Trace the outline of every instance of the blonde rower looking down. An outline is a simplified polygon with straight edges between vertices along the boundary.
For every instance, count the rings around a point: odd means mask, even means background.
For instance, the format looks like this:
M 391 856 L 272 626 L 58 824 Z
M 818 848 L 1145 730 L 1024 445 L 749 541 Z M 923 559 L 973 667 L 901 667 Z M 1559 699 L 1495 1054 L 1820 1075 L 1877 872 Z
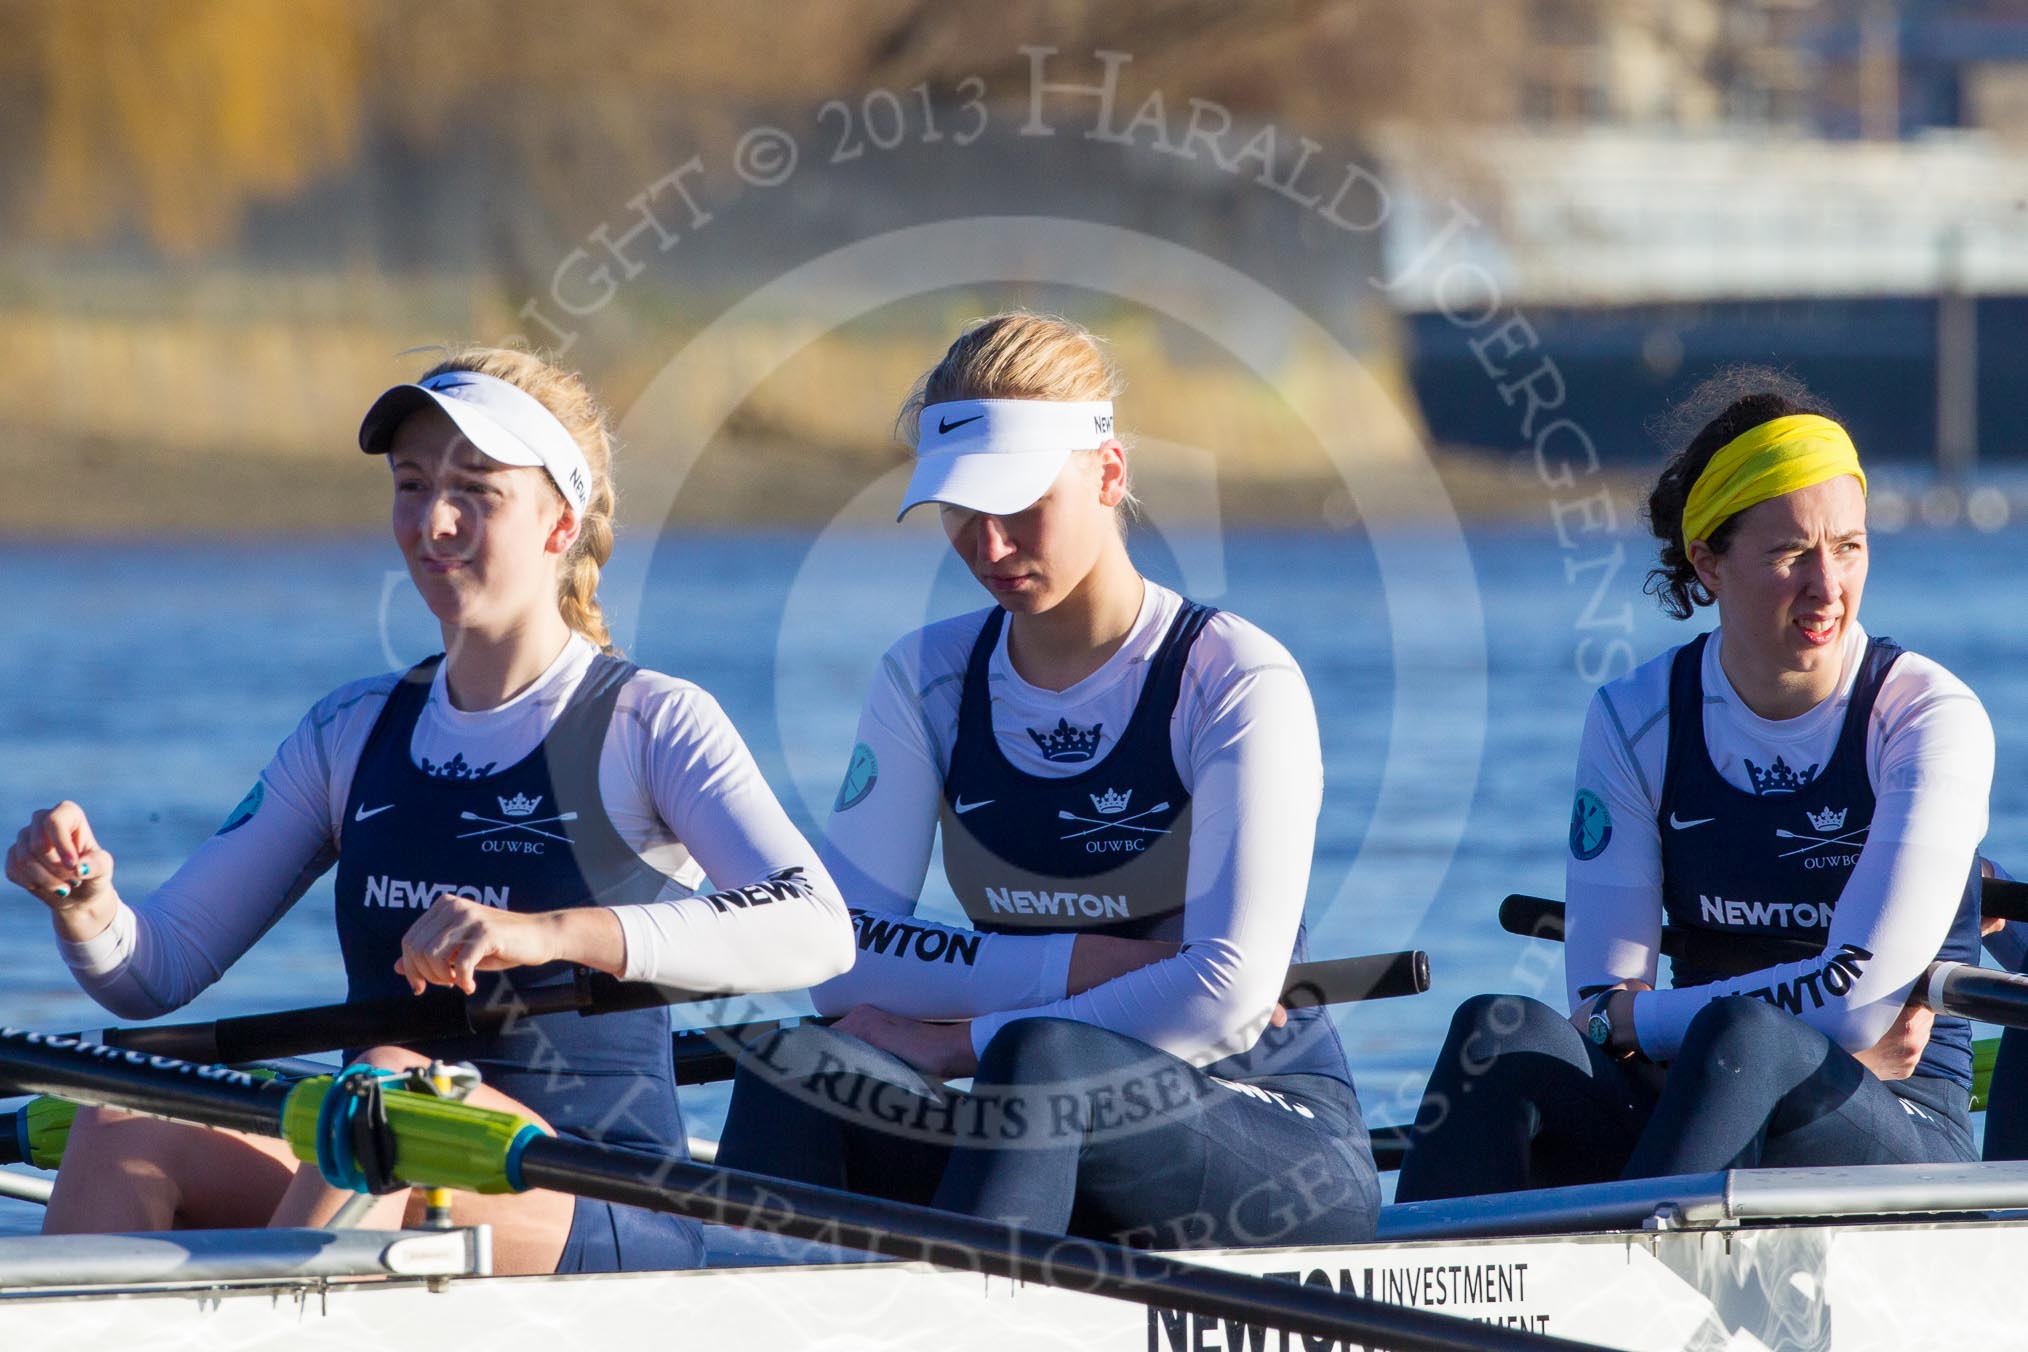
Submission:
M 725 1163 L 1057 1230 L 1164 1246 L 1352 1241 L 1371 1237 L 1378 1195 L 1367 1137 L 1335 1030 L 1318 1009 L 1280 1017 L 1275 1004 L 1289 963 L 1303 955 L 1303 907 L 1322 783 L 1318 735 L 1308 687 L 1288 651 L 1253 625 L 1148 582 L 1134 565 L 1118 517 L 1129 500 L 1128 455 L 1114 421 L 1119 379 L 1095 337 L 1061 318 L 1008 312 L 966 329 L 905 402 L 901 420 L 918 458 L 901 511 L 934 502 L 953 550 L 993 604 L 903 636 L 876 673 L 826 835 L 825 857 L 861 927 L 854 970 L 813 992 L 820 1010 L 844 1015 L 833 1029 L 802 1028 L 751 1049 L 736 1079 Z M 971 925 L 944 927 L 913 916 L 939 834 L 946 876 Z M 942 1084 L 970 1075 L 969 1094 Z

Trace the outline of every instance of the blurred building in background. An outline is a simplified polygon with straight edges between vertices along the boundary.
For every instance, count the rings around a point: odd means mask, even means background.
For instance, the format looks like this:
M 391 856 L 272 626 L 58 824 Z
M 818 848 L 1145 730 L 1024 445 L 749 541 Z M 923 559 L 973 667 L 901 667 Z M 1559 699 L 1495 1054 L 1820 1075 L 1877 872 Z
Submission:
M 1976 462 L 2028 458 L 2028 394 L 2016 375 L 2028 347 L 2028 8 L 1995 0 L 1685 0 L 1666 3 L 1531 0 L 1511 10 L 1510 114 L 1499 127 L 1440 141 L 1418 124 L 1385 139 L 1389 169 L 1414 195 L 1388 246 L 1397 259 L 1418 257 L 1463 203 L 1489 228 L 1461 237 L 1501 301 L 1525 314 L 1570 387 L 1570 406 L 1609 457 L 1641 461 L 1655 455 L 1654 415 L 1693 380 L 1734 361 L 1773 364 L 1799 373 L 1860 429 L 1870 452 L 1964 477 Z M 1436 439 L 1492 447 L 1514 438 L 1515 411 L 1488 377 L 1472 331 L 1440 302 L 1434 269 L 1399 292 L 1415 386 Z
M 2012 0 L 1524 0 L 1487 7 L 1491 24 L 1484 38 L 1517 54 L 1508 73 L 1503 123 L 1553 127 L 1764 128 L 1835 138 L 1894 139 L 1935 129 L 1976 128 L 2012 135 L 2028 133 L 2028 15 Z

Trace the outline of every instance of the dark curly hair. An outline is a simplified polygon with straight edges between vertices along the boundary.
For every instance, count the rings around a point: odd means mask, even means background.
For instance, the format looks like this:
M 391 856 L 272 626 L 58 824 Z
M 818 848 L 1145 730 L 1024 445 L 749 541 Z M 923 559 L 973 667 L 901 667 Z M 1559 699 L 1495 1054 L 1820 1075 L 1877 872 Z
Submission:
M 1664 611 L 1681 620 L 1715 599 L 1690 564 L 1682 534 L 1683 511 L 1690 491 L 1717 451 L 1753 427 L 1781 417 L 1809 413 L 1837 420 L 1834 412 L 1794 377 L 1770 367 L 1743 364 L 1726 367 L 1699 384 L 1660 419 L 1655 431 L 1665 445 L 1682 445 L 1663 468 L 1648 499 L 1647 514 L 1651 531 L 1660 542 L 1659 563 L 1647 575 L 1643 590 L 1656 597 Z M 1729 544 L 1737 518 L 1728 518 L 1706 540 L 1715 553 L 1724 554 Z

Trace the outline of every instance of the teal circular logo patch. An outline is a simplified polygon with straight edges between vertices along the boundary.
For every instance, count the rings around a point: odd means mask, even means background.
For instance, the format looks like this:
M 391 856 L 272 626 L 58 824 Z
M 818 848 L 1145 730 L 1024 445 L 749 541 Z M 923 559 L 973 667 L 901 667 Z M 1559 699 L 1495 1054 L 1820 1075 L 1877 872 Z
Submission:
M 1604 851 L 1610 841 L 1612 830 L 1608 808 L 1602 799 L 1590 789 L 1580 789 L 1575 796 L 1569 830 L 1569 848 L 1575 858 L 1583 862 L 1594 859 Z
M 215 835 L 225 835 L 237 829 L 255 816 L 264 801 L 264 781 L 257 780 L 255 784 L 232 811 L 217 830 Z
M 856 806 L 868 796 L 877 782 L 878 770 L 876 756 L 869 746 L 862 742 L 855 745 L 848 768 L 834 803 L 834 811 L 842 812 Z

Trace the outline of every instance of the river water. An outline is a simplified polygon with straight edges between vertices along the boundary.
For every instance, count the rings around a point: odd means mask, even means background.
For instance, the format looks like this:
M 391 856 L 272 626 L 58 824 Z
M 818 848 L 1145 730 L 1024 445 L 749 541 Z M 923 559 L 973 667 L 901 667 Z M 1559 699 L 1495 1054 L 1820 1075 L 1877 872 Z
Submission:
M 1632 537 L 1562 537 L 1547 525 L 1158 536 L 1140 535 L 1134 549 L 1148 574 L 1250 618 L 1286 643 L 1306 672 L 1319 710 L 1327 786 L 1307 907 L 1316 957 L 1421 946 L 1431 954 L 1435 988 L 1424 997 L 1342 1007 L 1336 1013 L 1372 1123 L 1409 1114 L 1454 1004 L 1471 993 L 1502 988 L 1560 997 L 1555 949 L 1501 934 L 1494 909 L 1508 891 L 1559 896 L 1575 743 L 1596 677 L 1692 635 L 1639 594 L 1643 545 Z M 86 805 L 129 899 L 142 897 L 218 825 L 307 706 L 337 683 L 433 652 L 433 629 L 384 537 L 340 541 L 0 547 L 0 583 L 16 636 L 0 653 L 0 823 L 11 834 L 33 808 L 68 796 Z M 669 535 L 612 578 L 618 631 L 636 661 L 698 681 L 724 704 L 799 825 L 819 827 L 851 747 L 857 708 L 881 650 L 909 626 L 984 603 L 930 528 L 873 534 L 760 532 Z M 1999 734 L 1999 765 L 1987 852 L 2019 869 L 2028 859 L 2028 635 L 2011 624 L 2021 533 L 1964 529 L 1876 535 L 1863 619 L 1963 676 L 1984 699 Z M 327 878 L 180 1018 L 223 1016 L 342 998 Z M 107 1022 L 68 979 L 38 904 L 17 890 L 0 901 L 0 1023 L 53 1029 Z M 692 1133 L 716 1135 L 723 1090 L 685 1090 Z M 33 1228 L 35 1209 L 0 1201 L 0 1233 Z M 925 910 L 950 910 L 939 881 Z

